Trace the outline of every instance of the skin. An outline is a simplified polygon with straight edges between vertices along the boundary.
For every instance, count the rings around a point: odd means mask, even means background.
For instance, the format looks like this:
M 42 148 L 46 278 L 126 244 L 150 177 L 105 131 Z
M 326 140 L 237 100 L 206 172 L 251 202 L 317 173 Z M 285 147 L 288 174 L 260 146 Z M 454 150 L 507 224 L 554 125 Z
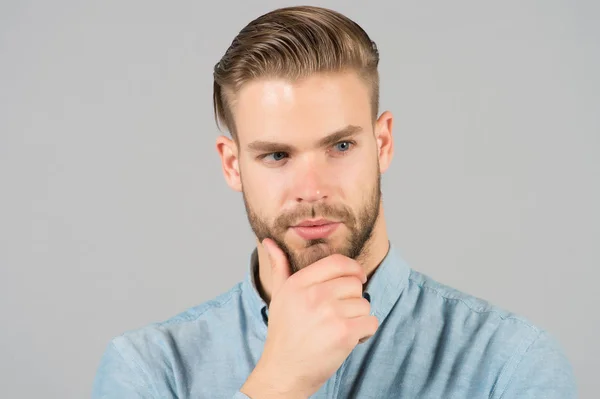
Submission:
M 271 268 L 268 254 L 261 243 L 264 238 L 272 238 L 286 255 L 293 273 L 331 254 L 338 253 L 357 260 L 370 277 L 387 253 L 389 247 L 380 189 L 380 177 L 388 168 L 393 157 L 392 114 L 386 110 L 373 122 L 369 86 L 353 71 L 329 73 L 318 73 L 296 82 L 276 78 L 260 79 L 246 82 L 232 100 L 232 112 L 237 128 L 237 142 L 225 136 L 218 137 L 216 144 L 227 184 L 235 191 L 242 192 L 250 224 L 256 236 L 259 264 L 259 290 L 268 304 L 271 297 Z M 292 226 L 306 219 L 323 218 L 341 222 L 333 234 L 324 239 L 308 241 L 299 236 Z

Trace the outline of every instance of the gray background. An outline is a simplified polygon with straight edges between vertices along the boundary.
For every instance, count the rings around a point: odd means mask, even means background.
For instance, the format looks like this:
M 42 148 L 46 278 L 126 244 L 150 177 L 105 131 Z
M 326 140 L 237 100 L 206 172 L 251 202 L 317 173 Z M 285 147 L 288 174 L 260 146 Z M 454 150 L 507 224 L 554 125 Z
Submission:
M 238 31 L 250 20 L 271 9 L 291 2 L 195 1 L 166 2 L 130 1 L 81 2 L 3 1 L 0 5 L 0 296 L 0 397 L 87 398 L 100 356 L 112 336 L 171 316 L 221 293 L 243 278 L 253 241 L 240 194 L 230 191 L 223 180 L 214 141 L 218 134 L 211 111 L 212 69 Z M 596 306 L 600 259 L 600 165 L 599 154 L 600 62 L 600 10 L 597 2 L 570 1 L 436 2 L 328 2 L 311 2 L 335 8 L 359 22 L 379 45 L 381 53 L 382 107 L 394 111 L 396 156 L 383 184 L 390 237 L 413 268 L 447 284 L 525 316 L 558 337 L 574 365 L 582 399 L 594 397 L 600 354 L 600 315 Z

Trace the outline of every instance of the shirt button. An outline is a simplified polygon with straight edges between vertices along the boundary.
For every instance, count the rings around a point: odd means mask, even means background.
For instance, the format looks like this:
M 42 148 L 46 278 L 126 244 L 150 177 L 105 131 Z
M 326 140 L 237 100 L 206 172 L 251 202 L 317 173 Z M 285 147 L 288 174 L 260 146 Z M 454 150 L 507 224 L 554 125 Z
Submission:
M 371 298 L 369 293 L 368 292 L 364 292 L 362 296 L 370 302 L 371 302 Z

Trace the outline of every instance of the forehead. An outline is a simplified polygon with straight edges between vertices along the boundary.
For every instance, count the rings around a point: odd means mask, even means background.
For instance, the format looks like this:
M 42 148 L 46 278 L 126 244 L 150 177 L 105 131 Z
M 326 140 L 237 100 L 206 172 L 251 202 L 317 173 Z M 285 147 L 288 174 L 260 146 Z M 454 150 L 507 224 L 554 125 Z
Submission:
M 241 88 L 235 97 L 232 109 L 240 145 L 258 139 L 294 141 L 314 139 L 348 125 L 360 126 L 366 130 L 371 122 L 371 94 L 368 84 L 353 72 L 315 74 L 301 80 L 294 81 L 278 78 L 266 78 L 250 81 Z

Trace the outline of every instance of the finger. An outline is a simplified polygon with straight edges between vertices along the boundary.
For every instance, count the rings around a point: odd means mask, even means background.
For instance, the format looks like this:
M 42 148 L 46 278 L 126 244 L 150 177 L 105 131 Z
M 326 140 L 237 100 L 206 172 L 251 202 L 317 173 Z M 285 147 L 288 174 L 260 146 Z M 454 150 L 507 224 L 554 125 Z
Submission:
M 340 317 L 350 319 L 364 316 L 368 316 L 371 310 L 371 305 L 366 299 L 362 298 L 351 298 L 338 301 L 336 308 L 336 312 Z
M 296 273 L 304 286 L 307 286 L 324 282 L 335 278 L 347 276 L 353 276 L 357 277 L 365 284 L 367 280 L 366 273 L 360 264 L 356 261 L 340 254 L 334 254 L 321 259 Z
M 354 336 L 356 340 L 357 344 L 364 342 L 376 333 L 379 324 L 378 320 L 375 316 L 371 315 L 361 316 L 349 319 L 347 321 L 349 329 L 355 334 Z
M 343 277 L 335 278 L 322 283 L 321 284 L 318 289 L 331 298 L 337 299 L 354 298 L 352 297 L 362 298 L 363 292 L 363 283 L 357 276 L 345 276 Z
M 264 239 L 262 244 L 268 255 L 271 268 L 271 298 L 280 290 L 282 286 L 291 274 L 289 263 L 285 254 L 272 239 Z

